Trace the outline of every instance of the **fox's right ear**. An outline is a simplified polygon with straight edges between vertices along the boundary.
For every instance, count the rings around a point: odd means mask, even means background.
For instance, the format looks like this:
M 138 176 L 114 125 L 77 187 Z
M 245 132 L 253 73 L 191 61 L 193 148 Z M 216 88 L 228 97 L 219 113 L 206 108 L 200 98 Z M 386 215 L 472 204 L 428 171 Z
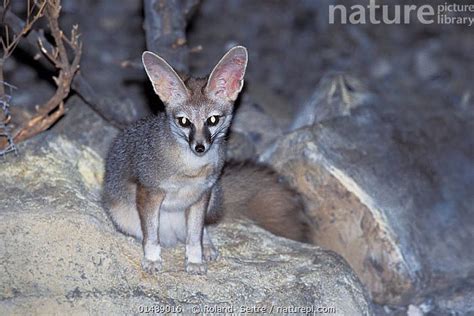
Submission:
M 145 51 L 142 55 L 142 61 L 147 74 L 153 86 L 155 92 L 166 105 L 184 101 L 189 96 L 189 92 L 184 83 L 171 66 L 161 57 L 149 51 Z

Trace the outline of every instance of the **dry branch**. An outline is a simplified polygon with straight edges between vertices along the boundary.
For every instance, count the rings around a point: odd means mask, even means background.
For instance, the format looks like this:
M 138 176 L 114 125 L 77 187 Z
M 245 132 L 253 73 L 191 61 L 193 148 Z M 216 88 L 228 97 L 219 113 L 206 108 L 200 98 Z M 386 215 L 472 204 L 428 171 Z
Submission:
M 47 103 L 38 107 L 38 112 L 31 120 L 22 126 L 19 132 L 15 134 L 15 141 L 21 141 L 37 134 L 51 126 L 64 112 L 64 106 L 62 102 L 69 93 L 70 88 L 76 91 L 91 108 L 104 119 L 119 129 L 130 122 L 111 111 L 112 106 L 108 100 L 99 96 L 83 76 L 77 72 L 78 62 L 76 66 L 74 60 L 80 60 L 80 42 L 74 43 L 76 29 L 74 29 L 70 40 L 64 36 L 57 23 L 57 17 L 59 17 L 59 0 L 43 0 L 36 3 L 46 6 L 45 10 L 56 45 L 49 43 L 42 32 L 31 29 L 25 36 L 25 40 L 18 43 L 20 47 L 48 70 L 59 70 L 59 74 L 55 81 L 58 86 L 57 91 Z M 188 20 L 197 7 L 199 0 L 144 0 L 145 12 L 145 28 L 147 35 L 147 43 L 148 49 L 159 53 L 169 60 L 178 70 L 187 72 L 188 68 L 187 58 L 189 51 L 186 42 L 185 31 Z M 0 9 L 0 14 L 3 18 L 2 22 L 7 25 L 15 32 L 19 32 L 26 24 L 12 12 Z M 73 63 L 69 62 L 65 45 L 70 45 L 75 55 Z M 38 58 L 38 44 L 41 51 L 46 58 Z M 7 144 L 0 142 L 0 149 Z M 53 7 L 58 10 L 51 11 Z
M 33 25 L 42 15 L 46 6 L 46 2 L 39 5 L 35 5 L 29 0 L 27 2 L 27 11 L 26 20 L 21 27 L 12 32 L 7 24 L 3 23 L 5 18 L 4 14 L 10 7 L 10 0 L 4 0 L 1 9 L 1 17 L 0 21 L 3 26 L 3 33 L 0 39 L 0 44 L 2 47 L 2 54 L 0 58 L 0 126 L 0 156 L 12 151 L 16 153 L 15 143 L 8 125 L 10 123 L 11 117 L 9 110 L 11 97 L 12 93 L 7 94 L 5 88 L 8 87 L 12 91 L 12 86 L 5 82 L 4 77 L 3 69 L 5 62 L 11 55 L 20 41 L 31 29 Z
M 41 51 L 50 61 L 59 72 L 58 76 L 53 78 L 57 86 L 55 94 L 44 104 L 37 107 L 37 113 L 29 121 L 24 123 L 14 135 L 13 140 L 17 143 L 34 136 L 50 127 L 53 124 L 64 114 L 64 106 L 63 101 L 69 94 L 72 81 L 79 67 L 82 49 L 82 44 L 79 40 L 79 36 L 77 26 L 73 27 L 69 38 L 66 37 L 60 28 L 58 21 L 61 9 L 60 0 L 42 0 L 37 5 L 44 8 L 44 12 L 47 19 L 51 34 L 54 39 L 55 45 L 45 45 L 44 36 L 38 37 Z M 73 53 L 73 57 L 71 62 L 67 52 L 66 45 L 70 47 Z M 6 146 L 6 141 L 3 141 L 0 145 L 1 149 Z
M 146 39 L 147 49 L 157 53 L 171 63 L 174 68 L 181 72 L 188 72 L 188 56 L 189 50 L 187 44 L 185 32 L 188 20 L 195 10 L 199 3 L 199 0 L 144 0 L 145 21 L 144 26 L 146 34 Z
M 16 29 L 16 31 L 11 32 L 8 24 L 4 24 L 4 13 L 9 9 L 10 5 L 10 0 L 4 0 L 1 9 L 1 20 L 3 27 L 3 35 L 0 39 L 0 44 L 2 47 L 2 55 L 0 58 L 0 100 L 5 101 L 7 97 L 5 93 L 5 84 L 3 73 L 3 66 L 5 62 L 10 56 L 18 44 L 20 40 L 23 36 L 29 32 L 33 25 L 42 15 L 45 7 L 45 3 L 39 6 L 32 5 L 30 1 L 28 0 L 28 4 L 26 20 L 23 24 L 21 28 Z
M 45 2 L 39 6 L 32 5 L 29 0 L 28 3 L 27 15 L 26 20 L 22 27 L 15 32 L 11 33 L 8 25 L 3 23 L 4 25 L 4 35 L 0 39 L 0 43 L 2 47 L 2 55 L 0 59 L 0 100 L 5 101 L 7 97 L 5 93 L 5 84 L 3 73 L 3 66 L 7 58 L 9 58 L 23 36 L 29 32 L 33 25 L 43 14 L 45 8 L 46 2 Z M 10 5 L 10 1 L 4 0 L 2 11 L 2 23 L 4 19 L 4 12 L 8 9 Z
M 71 88 L 100 116 L 105 120 L 118 128 L 121 128 L 129 123 L 123 118 L 111 111 L 113 104 L 110 104 L 111 101 L 100 96 L 96 92 L 80 72 L 77 72 L 73 79 Z M 41 66 L 48 70 L 53 71 L 56 69 L 47 58 L 37 58 L 38 54 L 38 46 L 39 42 L 47 51 L 52 51 L 54 48 L 52 44 L 45 38 L 44 34 L 33 29 L 25 36 L 24 40 L 19 43 L 19 48 L 36 60 Z M 13 30 L 20 30 L 23 26 L 23 22 L 20 18 L 10 11 L 6 11 L 4 22 Z M 0 7 L 0 16 L 2 13 Z
M 45 12 L 48 22 L 50 30 L 55 42 L 55 46 L 50 50 L 46 49 L 42 41 L 39 41 L 42 53 L 50 60 L 59 71 L 58 77 L 53 77 L 57 87 L 55 94 L 44 104 L 38 107 L 37 113 L 30 121 L 26 123 L 14 137 L 14 141 L 17 142 L 27 139 L 45 130 L 57 121 L 64 113 L 64 106 L 63 101 L 69 94 L 72 81 L 78 69 L 82 51 L 82 44 L 79 40 L 78 28 L 77 25 L 72 28 L 70 38 L 66 37 L 60 28 L 58 21 L 61 9 L 60 0 L 45 0 L 47 3 Z M 69 59 L 65 44 L 71 48 L 74 54 L 72 62 Z

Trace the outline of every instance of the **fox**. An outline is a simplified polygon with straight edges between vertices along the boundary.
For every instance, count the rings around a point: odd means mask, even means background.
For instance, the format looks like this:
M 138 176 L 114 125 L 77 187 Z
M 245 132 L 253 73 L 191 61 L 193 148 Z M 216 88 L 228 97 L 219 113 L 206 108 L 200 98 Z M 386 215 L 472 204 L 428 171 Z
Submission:
M 238 45 L 229 50 L 220 60 L 207 77 L 199 78 L 180 76 L 164 59 L 152 52 L 146 50 L 142 55 L 142 63 L 155 92 L 164 104 L 164 111 L 137 121 L 121 131 L 112 143 L 106 157 L 103 196 L 104 207 L 118 230 L 141 241 L 143 250 L 142 269 L 149 273 L 158 273 L 162 268 L 161 247 L 175 247 L 178 243 L 185 244 L 185 271 L 190 274 L 207 274 L 207 262 L 218 259 L 219 253 L 213 243 L 208 228 L 222 220 L 246 217 L 274 234 L 299 241 L 307 241 L 308 226 L 302 213 L 304 208 L 301 196 L 282 180 L 278 174 L 268 167 L 252 162 L 226 162 L 226 141 L 233 115 L 235 102 L 243 87 L 248 58 L 247 48 Z

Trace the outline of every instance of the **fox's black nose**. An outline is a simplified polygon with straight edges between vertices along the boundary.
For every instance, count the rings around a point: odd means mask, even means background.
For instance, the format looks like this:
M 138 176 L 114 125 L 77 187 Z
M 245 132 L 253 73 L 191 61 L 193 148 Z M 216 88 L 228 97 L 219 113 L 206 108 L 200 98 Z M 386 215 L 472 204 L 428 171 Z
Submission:
M 205 146 L 201 144 L 197 144 L 195 147 L 195 151 L 198 153 L 203 153 L 205 150 Z

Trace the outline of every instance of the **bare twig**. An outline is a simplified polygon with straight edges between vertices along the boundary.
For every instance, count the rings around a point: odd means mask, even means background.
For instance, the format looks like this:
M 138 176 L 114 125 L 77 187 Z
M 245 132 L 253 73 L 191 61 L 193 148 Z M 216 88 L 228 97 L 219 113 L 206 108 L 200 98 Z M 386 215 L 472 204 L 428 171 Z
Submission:
M 8 10 L 10 6 L 10 0 L 4 0 L 3 2 L 1 18 L 1 25 L 3 25 L 3 34 L 0 40 L 0 44 L 2 47 L 2 54 L 0 57 L 0 103 L 1 107 L 0 118 L 0 146 L 3 142 L 2 150 L 0 150 L 0 155 L 4 156 L 7 153 L 12 151 L 16 153 L 16 147 L 10 129 L 8 125 L 11 119 L 9 109 L 12 96 L 12 86 L 5 82 L 4 77 L 3 69 L 5 62 L 11 55 L 24 35 L 29 32 L 33 25 L 43 14 L 45 7 L 45 3 L 37 6 L 28 0 L 27 5 L 27 14 L 25 23 L 19 28 L 12 32 L 7 24 L 4 23 L 5 14 Z M 10 93 L 6 94 L 6 87 L 10 88 Z
M 100 116 L 105 120 L 117 128 L 121 128 L 130 123 L 125 119 L 111 110 L 114 107 L 110 100 L 104 98 L 97 94 L 92 86 L 88 82 L 80 72 L 77 72 L 73 79 L 71 88 L 80 95 L 83 100 Z M 19 47 L 25 52 L 32 57 L 46 69 L 54 72 L 55 68 L 48 58 L 37 58 L 38 54 L 38 45 L 41 45 L 46 51 L 51 52 L 54 50 L 54 46 L 46 39 L 43 33 L 33 29 L 25 36 L 25 40 L 19 43 Z M 9 25 L 12 30 L 20 30 L 23 26 L 23 22 L 20 18 L 10 11 L 4 13 L 5 19 L 5 23 Z M 3 15 L 2 10 L 0 6 L 0 15 Z
M 78 28 L 74 26 L 68 39 L 60 29 L 58 21 L 61 7 L 60 0 L 43 0 L 36 4 L 44 8 L 51 33 L 54 39 L 55 45 L 46 45 L 46 41 L 44 41 L 44 36 L 39 37 L 39 44 L 42 52 L 51 62 L 59 72 L 58 76 L 53 78 L 57 86 L 55 94 L 44 104 L 37 107 L 37 114 L 24 124 L 20 128 L 15 134 L 13 138 L 14 142 L 19 142 L 34 136 L 50 127 L 55 122 L 64 114 L 64 99 L 69 95 L 70 89 L 74 76 L 78 70 L 82 49 L 82 44 L 79 39 Z M 70 46 L 74 56 L 70 62 L 66 48 L 66 44 Z M 0 148 L 5 147 L 6 143 L 0 143 Z
M 14 32 L 10 37 L 9 27 L 6 23 L 4 26 L 5 37 L 0 38 L 0 43 L 2 46 L 3 52 L 2 59 L 4 60 L 8 58 L 12 53 L 18 44 L 20 40 L 23 36 L 29 32 L 33 25 L 39 18 L 43 16 L 44 10 L 46 6 L 46 1 L 38 5 L 32 4 L 30 0 L 26 3 L 28 4 L 26 20 L 22 28 L 19 32 Z M 3 7 L 4 12 L 7 11 L 10 5 L 10 0 L 4 0 Z M 3 13 L 2 15 L 2 22 L 3 20 Z
M 82 43 L 79 39 L 78 26 L 74 26 L 71 32 L 70 38 L 66 37 L 60 28 L 58 21 L 61 7 L 60 0 L 43 0 L 47 3 L 45 14 L 47 18 L 51 33 L 55 42 L 55 47 L 51 50 L 47 50 L 44 45 L 40 44 L 42 53 L 47 56 L 59 71 L 58 77 L 53 77 L 57 87 L 56 93 L 44 104 L 38 108 L 37 113 L 14 137 L 14 142 L 19 142 L 35 135 L 45 130 L 60 118 L 64 113 L 64 106 L 63 101 L 69 94 L 72 81 L 78 69 L 82 51 Z M 74 55 L 72 62 L 69 61 L 69 57 L 66 50 L 65 44 L 67 44 L 72 48 Z
M 4 27 L 4 35 L 0 39 L 0 44 L 2 47 L 2 55 L 0 59 L 0 99 L 3 100 L 6 98 L 5 91 L 3 70 L 3 66 L 7 58 L 9 58 L 23 36 L 29 32 L 33 25 L 43 14 L 46 2 L 39 6 L 32 5 L 29 0 L 28 3 L 27 15 L 26 20 L 21 29 L 20 29 L 15 32 L 10 32 L 9 26 L 3 22 L 4 18 L 4 14 L 8 9 L 10 5 L 10 0 L 4 0 L 1 20 Z

